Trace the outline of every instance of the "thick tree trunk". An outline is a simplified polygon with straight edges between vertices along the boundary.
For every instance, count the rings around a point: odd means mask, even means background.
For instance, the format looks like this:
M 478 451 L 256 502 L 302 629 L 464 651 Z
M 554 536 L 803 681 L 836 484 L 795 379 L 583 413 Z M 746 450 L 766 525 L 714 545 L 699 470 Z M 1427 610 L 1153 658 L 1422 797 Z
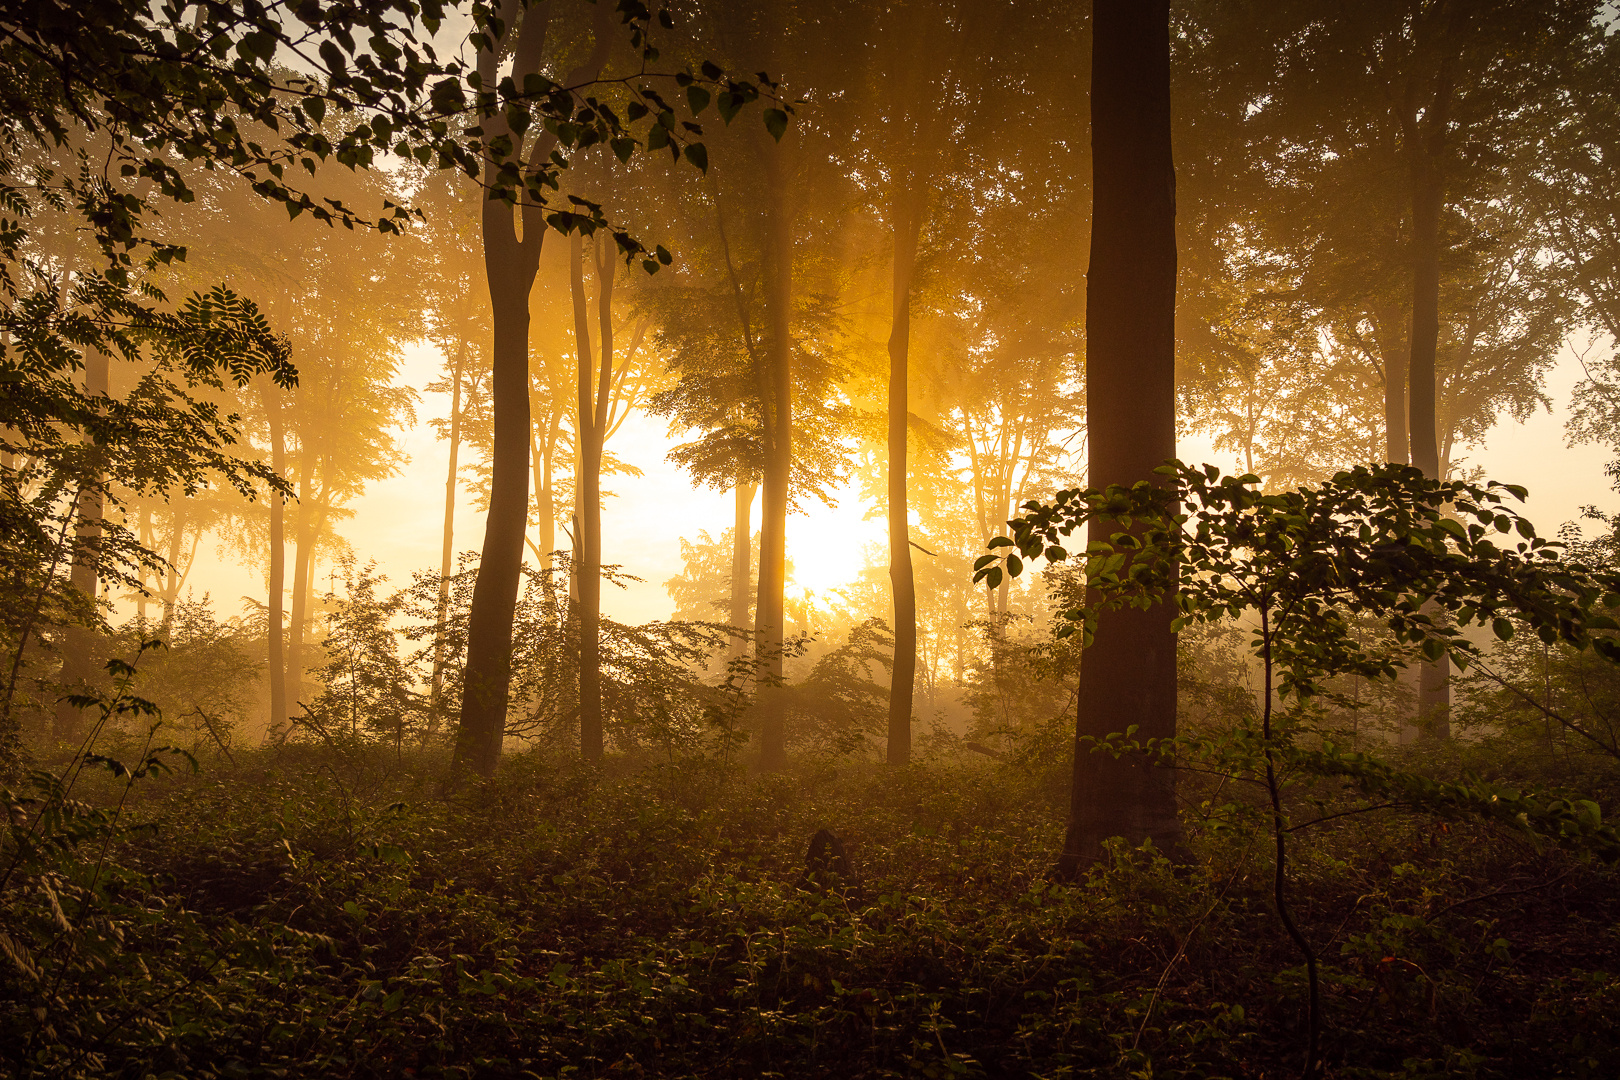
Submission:
M 468 342 L 464 339 L 459 343 L 457 355 L 452 368 L 452 397 L 448 438 L 449 446 L 441 544 L 441 569 L 436 606 L 436 626 L 430 690 L 430 715 L 435 725 L 441 710 L 446 643 L 445 633 L 450 601 L 450 580 L 453 569 L 454 547 L 454 516 L 457 491 L 459 446 L 461 434 L 462 382 Z
M 745 632 L 751 629 L 750 609 L 754 602 L 752 583 L 752 507 L 758 485 L 740 480 L 734 490 L 734 521 L 731 567 L 730 604 L 730 625 Z M 740 635 L 734 639 L 731 654 L 734 658 L 742 656 L 746 650 L 747 637 Z
M 100 552 L 103 529 L 104 501 L 101 476 L 97 475 L 81 483 L 75 504 L 74 553 L 69 574 L 70 585 L 85 598 L 87 609 L 93 613 L 98 597 Z M 68 629 L 63 663 L 62 680 L 69 692 L 82 692 L 94 676 L 97 668 L 98 634 L 89 626 L 73 626 Z M 108 395 L 111 362 L 106 354 L 91 347 L 84 356 L 84 392 L 91 397 Z M 83 710 L 65 701 L 59 701 L 55 710 L 53 733 L 59 740 L 72 741 L 79 737 Z
M 521 206 L 522 237 L 516 235 L 513 207 L 491 197 L 482 204 L 482 235 L 493 320 L 492 378 L 493 446 L 490 508 L 469 619 L 464 691 L 454 759 L 455 767 L 492 777 L 498 765 L 504 734 L 511 673 L 511 635 L 520 582 L 527 523 L 530 423 L 528 388 L 529 301 L 545 231 L 544 208 L 525 199 Z M 528 7 L 519 24 L 511 61 L 518 81 L 536 69 L 545 53 L 547 7 Z M 597 80 L 612 42 L 613 7 L 600 3 L 596 9 L 593 53 L 585 63 L 568 74 L 563 83 L 577 87 Z M 486 86 L 496 86 L 500 49 L 480 51 L 477 66 Z M 553 134 L 538 136 L 526 160 L 531 170 L 547 160 L 557 142 Z M 506 136 L 504 121 L 497 117 L 484 124 L 490 137 Z M 502 4 L 508 33 L 512 33 L 519 5 Z M 488 160 L 491 173 L 500 163 Z
M 481 557 L 471 605 L 462 706 L 455 755 L 456 764 L 490 777 L 497 767 L 504 735 L 511 660 L 511 630 L 520 583 L 523 546 L 527 520 L 529 416 L 527 387 L 528 297 L 538 253 L 532 257 L 511 236 L 511 208 L 492 199 L 485 207 L 485 254 L 493 314 L 492 384 L 493 436 L 491 496 Z M 504 243 L 490 235 L 505 230 Z
M 911 291 L 921 224 L 921 193 L 897 182 L 893 204 L 892 326 L 888 346 L 890 360 L 887 445 L 888 454 L 887 505 L 893 609 L 894 646 L 888 720 L 887 763 L 894 766 L 909 763 L 914 689 L 917 656 L 916 593 L 909 532 L 908 485 L 909 356 Z
M 1094 208 L 1087 300 L 1087 416 L 1090 484 L 1097 486 L 1161 481 L 1152 471 L 1175 453 L 1174 334 L 1176 272 L 1174 168 L 1171 149 L 1169 0 L 1100 0 L 1095 4 L 1091 98 Z M 1163 601 L 1146 610 L 1109 611 L 1100 618 L 1094 645 L 1083 656 L 1079 686 L 1071 816 L 1059 871 L 1072 876 L 1104 856 L 1103 841 L 1118 836 L 1135 845 L 1151 839 L 1162 852 L 1181 847 L 1172 767 L 1155 755 L 1093 753 L 1088 741 L 1135 728 L 1135 740 L 1167 739 L 1176 733 L 1176 637 L 1172 630 L 1174 606 Z M 1090 538 L 1103 539 L 1117 527 L 1099 521 Z
M 1410 348 L 1410 409 L 1411 463 L 1428 477 L 1441 480 L 1436 408 L 1436 366 L 1440 325 L 1440 222 L 1444 204 L 1444 184 L 1437 168 L 1426 152 L 1415 149 L 1412 154 L 1413 294 Z M 1443 656 L 1437 661 L 1423 661 L 1420 666 L 1418 693 L 1418 729 L 1427 737 L 1443 739 L 1449 736 L 1450 691 L 1448 658 Z
M 762 669 L 758 705 L 761 727 L 760 767 L 769 772 L 787 766 L 785 701 L 779 691 L 784 679 L 785 609 L 785 532 L 792 459 L 792 348 L 791 325 L 793 226 L 787 190 L 786 149 L 777 143 L 765 149 L 764 160 L 768 193 L 766 254 L 767 360 L 762 376 L 765 454 L 762 480 L 761 543 L 756 623 L 756 658 Z
M 285 584 L 285 501 L 279 493 L 271 493 L 269 510 L 269 573 L 267 605 L 268 671 L 270 686 L 270 727 L 274 729 L 289 720 L 284 648 L 285 620 L 284 598 Z M 286 459 L 285 430 L 281 409 L 280 389 L 272 384 L 262 387 L 268 421 L 272 469 L 278 477 L 285 477 Z

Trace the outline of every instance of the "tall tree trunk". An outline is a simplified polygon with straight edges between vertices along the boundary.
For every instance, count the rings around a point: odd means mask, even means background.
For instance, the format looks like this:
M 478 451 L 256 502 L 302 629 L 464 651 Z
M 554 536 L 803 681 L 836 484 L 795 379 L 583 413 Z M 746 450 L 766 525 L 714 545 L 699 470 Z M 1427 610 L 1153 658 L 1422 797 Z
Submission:
M 516 233 L 513 207 L 499 198 L 486 198 L 482 212 L 482 235 L 493 316 L 492 380 L 493 442 L 490 508 L 469 618 L 463 700 L 454 757 L 455 767 L 491 777 L 499 764 L 510 685 L 512 628 L 520 583 L 527 522 L 530 415 L 528 391 L 529 301 L 545 231 L 544 208 L 525 197 L 520 203 L 521 237 Z M 517 31 L 512 63 L 517 81 L 537 69 L 545 53 L 547 7 L 528 7 L 519 23 L 517 2 L 502 4 L 508 34 Z M 609 55 L 614 8 L 606 3 L 596 5 L 593 52 L 587 61 L 566 76 L 564 84 L 578 87 L 596 80 Z M 485 86 L 496 86 L 502 42 L 478 53 L 478 68 Z M 538 135 L 526 160 L 531 170 L 546 162 L 556 145 L 555 134 Z M 489 138 L 511 135 L 499 115 L 483 123 Z M 501 163 L 491 158 L 485 166 L 492 175 Z
M 1094 176 L 1091 250 L 1087 292 L 1087 413 L 1089 482 L 1096 486 L 1163 481 L 1152 471 L 1175 453 L 1174 330 L 1176 277 L 1175 178 L 1171 146 L 1169 0 L 1098 0 L 1094 7 L 1091 113 Z M 1135 845 L 1150 839 L 1163 851 L 1180 849 L 1173 769 L 1160 758 L 1140 753 L 1094 753 L 1089 741 L 1134 727 L 1136 740 L 1168 739 L 1176 733 L 1176 638 L 1172 628 L 1174 604 L 1159 602 L 1145 610 L 1132 608 L 1104 613 L 1081 665 L 1070 820 L 1059 870 L 1072 877 L 1104 856 L 1103 841 L 1118 836 Z M 1098 521 L 1089 538 L 1102 541 L 1116 526 Z
M 1407 316 L 1399 305 L 1391 305 L 1379 312 L 1374 330 L 1382 360 L 1384 379 L 1384 395 L 1386 462 L 1406 464 L 1410 462 L 1407 417 L 1408 408 L 1407 395 L 1409 349 L 1404 333 Z
M 789 202 L 786 148 L 775 143 L 764 150 L 765 179 L 768 191 L 766 256 L 767 362 L 762 373 L 765 456 L 762 479 L 761 536 L 758 596 L 756 606 L 756 659 L 763 670 L 758 702 L 761 725 L 760 767 L 769 772 L 787 766 L 785 701 L 780 690 L 785 677 L 785 531 L 792 460 L 792 369 L 793 343 L 791 335 L 793 224 Z
M 887 763 L 896 766 L 909 763 L 913 701 L 917 655 L 916 591 L 909 535 L 908 483 L 909 353 L 912 285 L 924 202 L 910 175 L 896 178 L 891 210 L 893 219 L 892 322 L 889 344 L 887 509 L 894 622 L 894 645 L 888 720 Z
M 538 505 L 537 514 L 542 566 L 548 570 L 555 564 L 554 553 L 557 548 L 555 495 L 553 481 L 557 443 L 560 431 L 561 412 L 554 408 L 550 412 L 547 429 L 540 449 L 540 474 L 538 478 Z
M 614 353 L 611 314 L 615 264 L 612 252 L 593 242 L 593 260 L 596 270 L 599 335 L 597 359 L 593 365 L 588 308 L 583 275 L 583 237 L 577 232 L 570 237 L 570 283 L 575 324 L 578 407 L 576 430 L 580 447 L 580 470 L 576 478 L 579 505 L 578 530 L 579 560 L 577 570 L 580 628 L 579 683 L 581 754 L 586 761 L 599 762 L 605 749 L 600 684 L 601 526 L 600 476 Z
M 270 688 L 270 724 L 273 729 L 289 720 L 284 646 L 285 541 L 285 502 L 281 494 L 272 492 L 269 498 L 269 574 L 267 603 L 268 669 Z M 281 390 L 271 382 L 261 387 L 268 420 L 272 469 L 278 478 L 285 478 L 286 460 L 285 426 L 282 415 Z
M 307 621 L 312 555 L 314 540 L 312 525 L 311 485 L 310 474 L 314 468 L 308 459 L 312 456 L 306 453 L 299 484 L 299 505 L 294 532 L 294 567 L 286 657 L 286 689 L 289 709 L 298 709 L 303 686 L 303 668 L 302 651 L 304 630 Z
M 445 636 L 450 596 L 450 579 L 453 569 L 454 515 L 457 490 L 459 445 L 461 434 L 462 382 L 468 341 L 464 338 L 459 343 L 457 355 L 452 368 L 452 398 L 448 439 L 449 444 L 441 545 L 441 569 L 436 606 L 436 625 L 430 691 L 430 714 L 435 725 L 441 709 L 446 645 Z
M 1440 225 L 1444 204 L 1443 177 L 1426 147 L 1412 149 L 1413 295 L 1410 348 L 1410 413 L 1411 463 L 1430 478 L 1440 479 L 1436 402 L 1436 366 L 1440 325 Z M 1450 689 L 1448 657 L 1420 664 L 1417 707 L 1419 731 L 1428 737 L 1443 739 L 1449 736 Z
M 75 508 L 74 553 L 69 575 L 70 586 L 82 595 L 93 620 L 98 594 L 100 554 L 104 511 L 103 477 L 97 467 L 79 485 Z M 62 680 L 70 691 L 81 692 L 96 672 L 95 655 L 98 651 L 98 636 L 90 626 L 72 626 L 66 632 Z M 84 387 L 86 395 L 106 397 L 109 389 L 110 358 L 97 348 L 88 348 L 84 358 Z M 82 709 L 64 700 L 57 703 L 52 734 L 64 741 L 76 740 L 81 725 Z
M 757 489 L 756 483 L 739 480 L 734 490 L 734 521 L 731 568 L 730 611 L 730 625 L 742 631 L 751 629 L 750 609 L 754 602 L 752 583 L 752 507 Z M 734 658 L 742 656 L 746 649 L 747 637 L 739 636 L 734 639 L 731 654 Z
M 179 592 L 182 586 L 181 555 L 187 518 L 185 502 L 172 502 L 171 507 L 171 521 L 164 584 L 161 596 L 162 613 L 160 626 L 161 636 L 166 640 L 170 640 Z

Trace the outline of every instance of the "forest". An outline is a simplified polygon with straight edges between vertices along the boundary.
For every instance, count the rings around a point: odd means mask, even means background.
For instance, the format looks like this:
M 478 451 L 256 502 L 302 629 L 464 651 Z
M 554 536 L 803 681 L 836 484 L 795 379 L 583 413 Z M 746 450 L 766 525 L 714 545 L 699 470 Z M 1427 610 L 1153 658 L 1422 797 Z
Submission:
M 0 0 L 0 1077 L 869 1078 L 1596 1078 L 1620 1076 L 1620 172 L 1620 10 L 1609 0 L 758 0 Z

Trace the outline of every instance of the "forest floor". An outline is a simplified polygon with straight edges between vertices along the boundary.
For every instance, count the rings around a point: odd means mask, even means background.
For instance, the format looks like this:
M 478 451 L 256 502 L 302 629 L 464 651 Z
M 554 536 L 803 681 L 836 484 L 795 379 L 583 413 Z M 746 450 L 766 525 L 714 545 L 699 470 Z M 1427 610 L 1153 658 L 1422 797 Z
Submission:
M 35 874 L 7 955 L 34 940 L 33 952 L 0 973 L 0 1052 L 19 1076 L 546 1077 L 1290 1077 L 1303 1064 L 1303 969 L 1271 906 L 1269 836 L 1193 829 L 1194 865 L 1179 870 L 1148 852 L 1126 853 L 1076 886 L 1051 880 L 1063 819 L 1052 785 L 1004 763 L 931 763 L 896 772 L 847 762 L 752 779 L 712 762 L 616 763 L 596 772 L 535 753 L 510 757 L 496 780 L 444 798 L 439 760 L 347 757 L 289 747 L 138 786 L 124 814 L 155 825 Z M 1480 827 L 1379 813 L 1347 818 L 1300 848 L 1293 887 L 1302 927 L 1323 960 L 1325 1053 L 1329 1077 L 1607 1077 L 1620 1067 L 1620 898 L 1613 873 Z M 804 877 L 808 841 L 825 827 L 848 849 L 852 874 L 829 887 Z M 74 904 L 75 887 L 105 896 L 96 913 Z M 24 913 L 43 919 L 29 938 Z

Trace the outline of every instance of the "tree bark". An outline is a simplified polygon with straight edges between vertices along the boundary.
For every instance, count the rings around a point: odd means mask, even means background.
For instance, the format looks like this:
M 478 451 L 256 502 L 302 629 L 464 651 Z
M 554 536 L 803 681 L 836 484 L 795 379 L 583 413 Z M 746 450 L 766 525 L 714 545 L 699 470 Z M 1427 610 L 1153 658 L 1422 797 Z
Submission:
M 269 512 L 269 572 L 267 605 L 268 671 L 270 686 L 270 725 L 272 729 L 288 721 L 287 688 L 284 650 L 285 535 L 285 501 L 279 493 L 271 493 Z M 278 477 L 284 478 L 286 465 L 286 442 L 279 387 L 267 383 L 262 390 L 268 420 L 272 469 Z
M 286 656 L 286 688 L 288 709 L 298 709 L 303 686 L 303 666 L 302 655 L 303 635 L 307 617 L 313 542 L 312 530 L 311 479 L 312 466 L 306 453 L 299 484 L 299 506 L 294 533 L 294 566 Z
M 734 521 L 731 568 L 730 609 L 730 625 L 745 632 L 751 629 L 750 610 L 754 602 L 752 583 L 752 507 L 758 485 L 740 479 L 734 490 Z M 740 635 L 734 639 L 731 654 L 734 658 L 742 656 L 746 650 L 747 638 Z
M 909 534 L 908 482 L 909 359 L 911 294 L 922 215 L 922 194 L 915 189 L 912 176 L 897 179 L 891 208 L 893 219 L 892 325 L 888 348 L 890 358 L 887 443 L 888 457 L 887 499 L 894 642 L 888 721 L 887 764 L 894 766 L 908 764 L 911 750 L 913 698 L 917 656 L 916 592 Z
M 520 583 L 527 522 L 530 415 L 528 392 L 529 301 L 546 227 L 543 206 L 524 197 L 520 203 L 521 238 L 516 234 L 513 208 L 502 200 L 486 197 L 482 212 L 482 233 L 493 320 L 492 376 L 493 448 L 490 508 L 469 618 L 468 653 L 453 766 L 492 777 L 498 765 L 504 733 L 511 674 L 511 634 Z M 517 80 L 538 68 L 545 51 L 547 8 L 529 7 L 519 23 L 517 0 L 502 3 L 503 23 L 518 34 L 511 65 Z M 613 7 L 599 3 L 596 10 L 594 48 L 589 59 L 565 78 L 566 85 L 579 86 L 596 80 L 609 54 Z M 478 54 L 478 67 L 485 87 L 498 84 L 499 45 Z M 547 132 L 537 137 L 527 160 L 531 170 L 545 162 L 557 144 L 556 136 Z M 499 116 L 483 122 L 491 139 L 512 134 Z M 485 164 L 491 175 L 500 163 L 490 158 Z
M 98 595 L 100 554 L 104 510 L 103 477 L 98 471 L 80 484 L 75 505 L 74 552 L 69 574 L 70 586 L 85 598 L 87 609 L 93 615 Z M 90 626 L 71 626 L 64 635 L 67 647 L 64 654 L 62 680 L 68 691 L 82 691 L 94 676 L 98 636 Z M 84 386 L 86 396 L 104 396 L 108 395 L 110 376 L 110 358 L 98 349 L 90 348 L 85 351 Z M 83 710 L 64 700 L 57 703 L 52 734 L 63 742 L 78 739 Z
M 611 314 L 615 261 L 612 253 L 593 243 L 593 261 L 596 271 L 599 335 L 597 356 L 593 365 L 588 308 L 583 275 L 583 237 L 577 232 L 570 237 L 570 278 L 576 338 L 578 408 L 576 422 L 580 452 L 580 470 L 575 480 L 579 495 L 578 539 L 579 553 L 577 572 L 580 622 L 579 667 L 580 739 L 582 757 L 589 762 L 599 762 L 605 752 L 600 682 L 601 532 L 600 477 L 614 354 Z
M 1386 462 L 1406 464 L 1410 462 L 1407 420 L 1407 393 L 1409 349 L 1403 333 L 1406 316 L 1399 306 L 1393 305 L 1378 312 L 1375 336 L 1383 362 Z
M 1100 0 L 1095 4 L 1091 96 L 1094 206 L 1087 297 L 1087 416 L 1090 483 L 1095 486 L 1163 481 L 1152 471 L 1175 453 L 1174 334 L 1176 273 L 1175 178 L 1171 145 L 1169 0 Z M 1176 731 L 1176 637 L 1172 630 L 1174 605 L 1162 601 L 1147 608 L 1104 612 L 1081 666 L 1070 820 L 1059 871 L 1073 877 L 1104 856 L 1103 841 L 1116 836 L 1135 846 L 1149 839 L 1163 852 L 1181 849 L 1172 766 L 1155 755 L 1094 753 L 1089 741 L 1134 728 L 1134 740 L 1173 738 Z M 1105 539 L 1117 526 L 1099 521 L 1091 527 L 1090 539 Z
M 767 361 L 761 373 L 765 450 L 762 480 L 761 539 L 758 596 L 756 607 L 756 660 L 762 672 L 757 704 L 761 723 L 760 768 L 773 772 L 787 766 L 785 702 L 780 691 L 784 679 L 785 611 L 785 532 L 792 459 L 792 347 L 791 324 L 793 224 L 787 186 L 786 148 L 774 143 L 764 150 L 767 197 L 767 230 L 766 253 Z
M 448 438 L 449 446 L 441 544 L 441 569 L 436 607 L 436 626 L 430 692 L 430 713 L 435 725 L 441 709 L 445 658 L 445 634 L 450 598 L 450 579 L 453 568 L 454 515 L 457 490 L 459 446 L 461 432 L 462 382 L 468 342 L 464 337 L 459 344 L 457 355 L 452 367 L 452 398 Z
M 1426 148 L 1414 148 L 1412 156 L 1413 292 L 1410 351 L 1410 417 L 1411 463 L 1430 478 L 1440 479 L 1436 402 L 1436 365 L 1440 325 L 1440 222 L 1444 204 L 1444 187 L 1438 166 Z M 1448 657 L 1420 664 L 1417 707 L 1419 732 L 1428 737 L 1442 739 L 1449 737 L 1450 686 Z

